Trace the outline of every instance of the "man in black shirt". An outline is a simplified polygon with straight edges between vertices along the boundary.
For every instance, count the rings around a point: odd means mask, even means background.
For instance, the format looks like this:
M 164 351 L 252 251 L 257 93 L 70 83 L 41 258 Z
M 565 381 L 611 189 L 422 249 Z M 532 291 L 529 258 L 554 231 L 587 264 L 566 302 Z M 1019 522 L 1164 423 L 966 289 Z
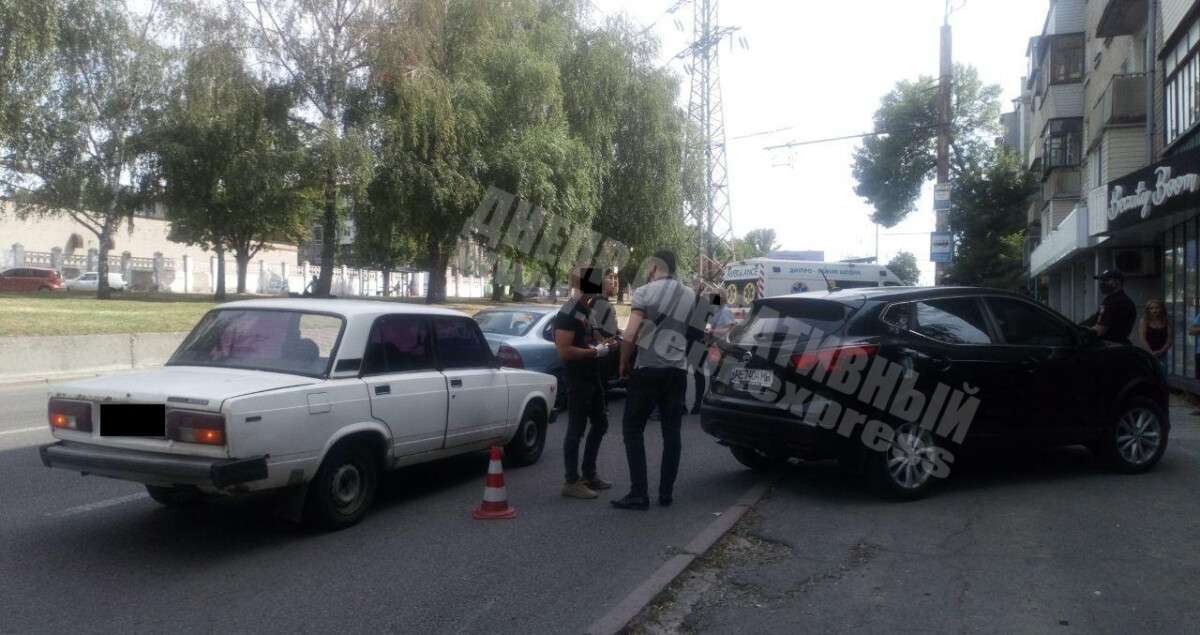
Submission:
M 1100 287 L 1105 296 L 1102 301 L 1098 312 L 1086 320 L 1083 325 L 1092 329 L 1101 339 L 1118 343 L 1130 344 L 1129 336 L 1137 319 L 1137 310 L 1135 304 L 1123 290 L 1124 276 L 1119 270 L 1107 270 L 1094 278 L 1100 281 Z
M 606 399 L 600 369 L 601 360 L 615 350 L 614 341 L 596 328 L 593 313 L 604 308 L 596 303 L 601 291 L 600 272 L 590 267 L 582 267 L 573 272 L 572 281 L 579 294 L 563 306 L 553 320 L 555 346 L 566 367 L 568 422 L 564 443 L 565 483 L 561 492 L 564 497 L 587 499 L 597 498 L 596 490 L 609 489 L 613 485 L 597 476 L 596 465 L 600 444 L 608 426 Z M 582 464 L 582 480 L 580 476 L 579 446 L 586 429 L 587 433 Z

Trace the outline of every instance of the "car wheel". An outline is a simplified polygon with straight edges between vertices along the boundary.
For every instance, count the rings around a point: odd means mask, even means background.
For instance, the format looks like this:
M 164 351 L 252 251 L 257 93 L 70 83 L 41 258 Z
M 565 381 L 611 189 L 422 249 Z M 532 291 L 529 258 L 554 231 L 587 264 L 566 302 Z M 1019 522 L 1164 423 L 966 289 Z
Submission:
M 517 467 L 532 465 L 538 461 L 544 449 L 547 435 L 547 417 L 543 407 L 537 404 L 529 404 L 523 414 L 516 433 L 510 442 L 505 446 L 504 459 L 506 465 Z
M 1131 399 L 1121 408 L 1120 414 L 1114 423 L 1107 428 L 1099 448 L 1101 456 L 1114 468 L 1125 473 L 1140 473 L 1150 469 L 1159 462 L 1167 446 L 1169 434 L 1169 424 L 1160 407 L 1152 400 L 1140 397 Z
M 305 506 L 305 516 L 309 524 L 328 530 L 340 530 L 358 523 L 373 504 L 378 486 L 379 466 L 367 446 L 361 443 L 344 443 L 334 447 L 326 457 L 313 480 L 309 485 L 308 499 Z
M 758 450 L 740 446 L 730 446 L 730 450 L 735 459 L 744 466 L 756 472 L 766 472 L 771 470 L 781 464 L 781 460 L 770 456 Z
M 203 492 L 193 486 L 159 486 L 146 484 L 145 488 L 150 497 L 156 502 L 164 506 L 173 508 L 191 506 L 202 502 L 207 498 Z
M 916 423 L 905 423 L 895 428 L 894 440 L 885 451 L 872 453 L 872 479 L 878 493 L 887 498 L 913 500 L 926 496 L 937 482 L 938 446 L 933 433 Z

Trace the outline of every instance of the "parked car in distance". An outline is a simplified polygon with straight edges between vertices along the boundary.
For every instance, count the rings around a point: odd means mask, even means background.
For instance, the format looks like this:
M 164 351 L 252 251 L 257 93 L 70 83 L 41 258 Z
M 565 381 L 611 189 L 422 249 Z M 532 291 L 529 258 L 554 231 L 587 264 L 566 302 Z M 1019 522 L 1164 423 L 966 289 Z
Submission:
M 270 490 L 286 491 L 293 515 L 334 530 L 357 523 L 372 505 L 381 471 L 503 445 L 507 463 L 529 465 L 541 458 L 556 388 L 553 376 L 499 366 L 474 320 L 458 311 L 395 303 L 359 300 L 265 299 L 227 303 L 207 312 L 162 369 L 69 382 L 51 387 L 47 417 L 56 442 L 39 449 L 45 466 L 143 483 L 153 499 L 167 506 L 195 503 L 207 497 Z
M 494 309 L 486 309 L 474 314 L 473 319 L 477 322 L 493 353 L 504 367 L 527 369 L 554 375 L 558 386 L 556 408 L 560 408 L 565 404 L 564 366 L 558 356 L 554 343 L 552 320 L 558 309 L 551 305 L 513 305 Z
M 65 285 L 68 290 L 91 291 L 95 291 L 98 286 L 99 276 L 98 272 L 86 272 L 75 278 L 66 281 Z M 125 279 L 120 273 L 109 273 L 107 277 L 109 288 L 116 291 L 124 291 L 127 286 Z
M 558 387 L 556 409 L 560 409 L 566 405 L 565 366 L 559 358 L 554 343 L 554 332 L 552 321 L 559 307 L 552 305 L 512 305 L 483 310 L 475 314 L 474 318 L 479 325 L 493 352 L 504 366 L 533 370 L 555 375 Z M 604 377 L 608 388 L 623 387 L 623 381 L 618 376 L 619 356 L 615 353 L 602 361 Z
M 55 269 L 28 267 L 10 268 L 0 272 L 0 291 L 49 291 L 62 289 L 64 285 L 62 277 Z
M 908 499 L 924 495 L 937 480 L 935 455 L 967 448 L 1004 453 L 1032 446 L 1085 445 L 1122 473 L 1147 471 L 1161 459 L 1169 438 L 1168 390 L 1162 366 L 1143 349 L 1106 342 L 1044 306 L 1014 293 L 980 288 L 924 288 L 898 287 L 795 294 L 756 301 L 749 317 L 721 346 L 729 372 L 716 377 L 702 407 L 702 428 L 730 448 L 735 458 L 752 469 L 764 469 L 788 457 L 809 460 L 835 458 L 854 470 L 867 472 L 884 495 Z M 817 363 L 832 369 L 854 356 L 866 356 L 872 365 L 881 358 L 899 365 L 894 375 L 909 377 L 929 404 L 939 385 L 957 390 L 977 389 L 978 407 L 964 435 L 934 434 L 918 423 L 897 417 L 873 396 L 869 404 L 813 380 L 824 372 L 809 372 Z M 808 405 L 830 401 L 892 426 L 895 440 L 870 450 L 856 433 L 848 438 L 811 422 L 801 423 L 807 407 L 780 409 L 784 393 L 796 395 L 799 388 L 815 393 Z M 827 339 L 809 348 L 811 331 Z

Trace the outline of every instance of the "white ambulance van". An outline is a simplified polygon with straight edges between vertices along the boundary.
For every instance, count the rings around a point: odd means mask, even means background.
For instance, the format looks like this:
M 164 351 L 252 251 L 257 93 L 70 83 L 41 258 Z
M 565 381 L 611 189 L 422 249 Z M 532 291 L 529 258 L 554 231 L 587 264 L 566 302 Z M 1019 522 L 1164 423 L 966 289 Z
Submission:
M 755 258 L 733 262 L 725 268 L 722 284 L 724 300 L 739 321 L 744 318 L 756 299 L 812 291 L 889 286 L 904 286 L 897 276 L 883 265 L 829 262 L 818 262 L 762 258 Z

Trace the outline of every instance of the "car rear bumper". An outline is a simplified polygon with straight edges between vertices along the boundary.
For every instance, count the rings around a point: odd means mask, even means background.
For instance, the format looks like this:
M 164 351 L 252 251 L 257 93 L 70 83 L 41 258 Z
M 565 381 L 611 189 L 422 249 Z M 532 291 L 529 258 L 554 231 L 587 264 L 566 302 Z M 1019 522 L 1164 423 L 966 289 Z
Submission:
M 268 478 L 266 456 L 244 459 L 217 459 L 172 455 L 98 446 L 67 441 L 60 441 L 39 447 L 41 462 L 47 466 L 131 481 L 161 485 L 204 485 L 219 489 Z
M 809 459 L 827 458 L 835 455 L 839 437 L 820 427 L 804 422 L 798 417 L 779 411 L 773 413 L 739 407 L 728 407 L 717 403 L 705 402 L 701 410 L 701 427 L 707 433 L 715 437 L 724 444 L 752 448 L 773 456 L 792 456 Z

